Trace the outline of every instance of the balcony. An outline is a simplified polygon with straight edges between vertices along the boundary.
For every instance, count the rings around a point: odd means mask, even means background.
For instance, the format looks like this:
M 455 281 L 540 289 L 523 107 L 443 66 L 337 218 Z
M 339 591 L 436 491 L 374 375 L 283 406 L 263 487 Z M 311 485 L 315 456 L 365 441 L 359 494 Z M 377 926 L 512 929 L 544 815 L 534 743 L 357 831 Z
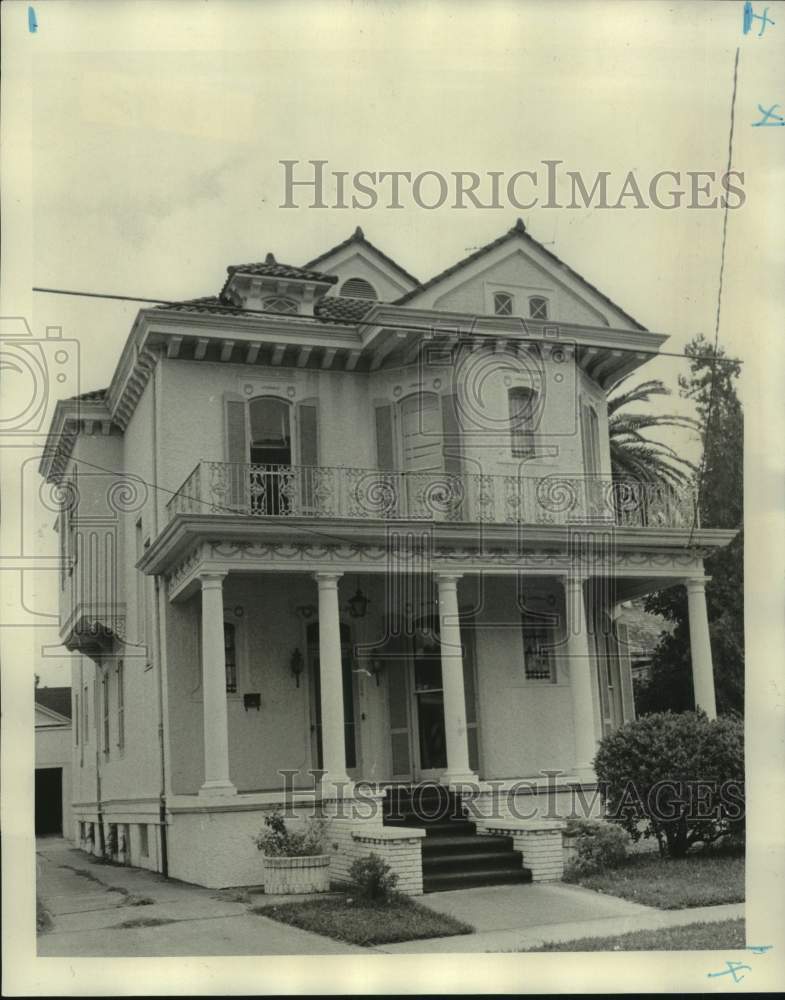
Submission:
M 391 472 L 360 468 L 243 464 L 201 461 L 166 506 L 170 520 L 180 514 L 242 515 L 263 518 L 344 519 L 366 521 L 410 520 L 435 522 L 542 525 L 609 524 L 624 527 L 692 528 L 696 510 L 693 490 L 676 493 L 665 486 L 631 481 L 613 482 L 609 479 L 563 475 L 533 476 L 472 474 L 452 475 L 441 472 Z

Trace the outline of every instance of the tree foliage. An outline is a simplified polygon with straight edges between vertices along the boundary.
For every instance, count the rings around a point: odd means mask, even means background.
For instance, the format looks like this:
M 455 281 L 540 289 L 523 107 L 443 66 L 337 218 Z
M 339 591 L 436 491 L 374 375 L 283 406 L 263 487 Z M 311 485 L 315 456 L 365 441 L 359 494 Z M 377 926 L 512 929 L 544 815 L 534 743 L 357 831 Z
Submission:
M 706 593 L 718 713 L 744 712 L 743 532 L 743 412 L 735 387 L 740 371 L 739 363 L 727 359 L 721 347 L 714 358 L 714 348 L 701 334 L 687 345 L 686 352 L 691 358 L 688 376 L 679 378 L 680 393 L 695 403 L 703 438 L 703 459 L 698 473 L 700 524 L 714 528 L 739 529 L 739 533 L 727 547 L 718 550 L 704 560 L 707 575 L 711 577 Z M 676 623 L 672 634 L 663 636 L 654 654 L 650 680 L 636 687 L 636 707 L 639 714 L 669 709 L 682 711 L 693 707 L 688 610 L 685 588 L 680 586 L 648 595 L 644 608 Z

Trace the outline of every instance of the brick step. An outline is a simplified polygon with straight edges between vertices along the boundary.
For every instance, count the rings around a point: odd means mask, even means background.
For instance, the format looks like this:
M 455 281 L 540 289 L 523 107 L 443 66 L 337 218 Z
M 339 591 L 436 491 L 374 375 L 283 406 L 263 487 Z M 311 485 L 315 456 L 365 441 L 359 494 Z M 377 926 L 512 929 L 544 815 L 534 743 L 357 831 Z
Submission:
M 432 836 L 428 834 L 422 841 L 422 849 L 423 859 L 432 855 L 451 854 L 461 854 L 469 852 L 480 854 L 495 853 L 499 851 L 513 851 L 513 841 L 512 837 L 496 836 L 466 835 L 460 834 Z
M 427 877 L 447 871 L 465 872 L 499 870 L 522 871 L 522 856 L 520 852 L 511 851 L 496 851 L 492 853 L 483 853 L 445 854 L 423 858 L 423 876 Z
M 426 893 L 491 885 L 531 883 L 531 872 L 523 867 L 516 870 L 508 869 L 473 869 L 469 871 L 457 872 L 444 872 L 423 877 L 423 891 Z

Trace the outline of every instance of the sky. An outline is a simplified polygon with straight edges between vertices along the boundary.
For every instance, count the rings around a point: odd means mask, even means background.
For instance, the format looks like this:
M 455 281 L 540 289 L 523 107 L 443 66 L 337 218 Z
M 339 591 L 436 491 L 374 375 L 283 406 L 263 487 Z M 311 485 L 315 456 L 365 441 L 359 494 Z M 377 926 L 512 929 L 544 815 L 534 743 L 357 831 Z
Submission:
M 678 352 L 699 331 L 714 338 L 723 220 L 718 209 L 481 208 L 424 210 L 408 199 L 405 209 L 283 209 L 283 159 L 327 159 L 329 171 L 543 171 L 543 159 L 563 160 L 563 170 L 610 171 L 615 189 L 630 170 L 644 185 L 659 170 L 724 172 L 728 155 L 734 56 L 739 53 L 733 168 L 745 172 L 745 205 L 727 215 L 727 247 L 719 340 L 729 354 L 747 360 L 754 338 L 766 336 L 785 262 L 775 198 L 783 183 L 782 132 L 753 126 L 764 106 L 785 98 L 781 40 L 785 35 L 785 7 L 768 4 L 777 27 L 742 36 L 742 3 L 577 2 L 523 3 L 110 3 L 36 3 L 38 31 L 19 37 L 29 76 L 29 124 L 20 130 L 20 143 L 30 145 L 4 243 L 4 315 L 26 316 L 36 337 L 51 325 L 79 346 L 78 387 L 52 385 L 52 396 L 107 386 L 137 308 L 133 304 L 31 294 L 32 286 L 176 299 L 218 293 L 228 264 L 262 259 L 269 250 L 284 262 L 303 263 L 362 226 L 369 239 L 422 281 L 510 228 L 521 214 L 530 233 L 648 328 L 669 335 L 665 349 Z M 53 611 L 56 588 L 52 572 L 25 574 L 18 600 L 44 614 Z M 55 551 L 50 512 L 36 510 L 39 552 Z M 672 385 L 685 363 L 658 359 L 643 371 Z M 44 683 L 65 683 L 65 661 L 54 656 L 40 667 Z M 760 385 L 745 375 L 739 388 L 743 399 L 754 398 Z M 3 21 L 26 17 L 26 5 L 7 4 Z

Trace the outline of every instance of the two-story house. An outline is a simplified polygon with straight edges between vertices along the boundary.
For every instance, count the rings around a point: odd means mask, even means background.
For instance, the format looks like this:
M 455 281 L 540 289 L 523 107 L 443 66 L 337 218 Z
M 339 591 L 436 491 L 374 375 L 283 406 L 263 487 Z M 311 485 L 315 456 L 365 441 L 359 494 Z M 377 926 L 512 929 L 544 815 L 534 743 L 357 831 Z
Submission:
M 139 311 L 108 388 L 58 403 L 41 471 L 61 500 L 61 639 L 74 653 L 74 818 L 81 844 L 98 852 L 109 841 L 129 862 L 212 887 L 259 883 L 263 875 L 253 836 L 286 792 L 296 811 L 317 798 L 334 818 L 330 842 L 336 878 L 345 877 L 350 858 L 375 850 L 397 867 L 408 892 L 459 884 L 463 861 L 478 882 L 510 879 L 510 839 L 536 878 L 558 874 L 555 816 L 567 808 L 569 787 L 592 785 L 592 758 L 600 736 L 634 716 L 629 656 L 614 614 L 619 603 L 680 582 L 688 588 L 695 702 L 715 715 L 702 557 L 733 534 L 694 524 L 693 497 L 646 484 L 611 479 L 606 398 L 616 382 L 655 356 L 667 337 L 647 330 L 531 237 L 521 224 L 423 284 L 375 247 L 360 232 L 301 267 L 267 260 L 230 267 L 219 295 Z M 428 779 L 457 793 L 472 787 L 488 859 L 469 863 L 468 825 L 452 866 L 416 826 L 392 823 L 388 787 L 406 789 Z

